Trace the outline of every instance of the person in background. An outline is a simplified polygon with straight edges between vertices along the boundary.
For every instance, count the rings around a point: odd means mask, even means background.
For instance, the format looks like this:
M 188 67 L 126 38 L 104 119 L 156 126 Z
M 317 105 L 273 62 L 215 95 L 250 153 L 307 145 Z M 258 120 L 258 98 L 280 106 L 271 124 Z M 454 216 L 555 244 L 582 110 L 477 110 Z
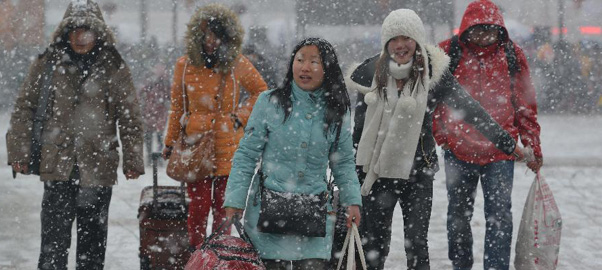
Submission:
M 448 218 L 447 223 L 449 250 L 449 257 L 455 270 L 471 269 L 474 261 L 472 247 L 473 240 L 470 223 L 473 215 L 476 190 L 479 180 L 483 189 L 486 226 L 484 253 L 484 269 L 509 270 L 512 234 L 513 229 L 511 207 L 511 195 L 513 183 L 515 161 L 523 160 L 522 153 L 533 153 L 526 156 L 527 165 L 532 171 L 537 173 L 543 164 L 540 136 L 540 126 L 537 120 L 537 106 L 526 57 L 518 45 L 510 41 L 501 12 L 495 4 L 488 0 L 479 0 L 468 5 L 461 23 L 458 41 L 461 52 L 454 74 L 461 86 L 516 140 L 520 139 L 523 145 L 531 150 L 517 151 L 517 155 L 509 155 L 488 140 L 486 134 L 469 122 L 467 117 L 458 117 L 462 112 L 447 105 L 440 105 L 435 114 L 433 128 L 436 140 L 444 150 L 446 181 L 448 196 Z M 453 53 L 451 39 L 442 42 L 440 46 L 447 52 Z M 513 50 L 510 54 L 505 50 Z
M 153 69 L 153 77 L 151 78 L 149 83 L 142 87 L 140 91 L 140 98 L 143 103 L 143 112 L 145 124 L 145 134 L 144 139 L 147 152 L 147 163 L 152 164 L 151 155 L 153 151 L 153 137 L 156 137 L 157 141 L 157 147 L 161 152 L 163 148 L 163 136 L 168 116 L 170 97 L 170 84 L 165 65 L 158 62 Z
M 351 72 L 346 84 L 351 88 L 360 92 L 355 113 L 354 142 L 357 147 L 357 161 L 359 177 L 362 182 L 363 212 L 361 231 L 365 242 L 364 249 L 370 269 L 383 269 L 390 247 L 393 213 L 398 202 L 402 207 L 406 255 L 408 269 L 430 269 L 428 246 L 428 233 L 432 204 L 434 174 L 439 170 L 432 129 L 432 115 L 437 105 L 444 103 L 458 110 L 462 110 L 465 120 L 486 136 L 489 141 L 508 156 L 515 151 L 515 140 L 499 126 L 475 100 L 468 95 L 449 72 L 449 57 L 439 48 L 427 43 L 423 22 L 413 10 L 400 9 L 391 12 L 383 21 L 381 35 L 381 53 L 366 60 Z
M 266 82 L 269 89 L 273 89 L 277 87 L 276 77 L 276 73 L 274 68 L 274 64 L 261 52 L 259 50 L 255 45 L 249 44 L 243 48 L 243 53 L 253 64 L 258 70 Z
M 359 226 L 361 200 L 359 183 L 354 168 L 353 149 L 350 130 L 350 103 L 343 77 L 334 48 L 325 40 L 317 38 L 307 38 L 296 45 L 292 53 L 285 79 L 280 87 L 261 94 L 254 108 L 239 148 L 235 154 L 226 193 L 225 205 L 228 218 L 241 217 L 244 210 L 245 230 L 259 253 L 267 269 L 316 269 L 328 269 L 330 259 L 335 216 L 331 215 L 326 216 L 326 233 L 324 237 L 314 237 L 292 234 L 280 234 L 260 232 L 257 226 L 262 203 L 254 203 L 259 198 L 260 186 L 274 191 L 301 194 L 318 194 L 329 192 L 326 172 L 330 165 L 334 180 L 340 191 L 340 205 L 347 208 L 347 227 L 353 222 Z M 259 161 L 262 173 L 255 174 L 256 165 Z M 333 210 L 329 203 L 328 210 Z
M 105 23 L 98 5 L 92 1 L 79 1 L 70 4 L 61 22 L 53 34 L 50 46 L 33 63 L 19 93 L 10 122 L 11 126 L 7 135 L 8 162 L 15 172 L 28 174 L 30 161 L 29 150 L 32 145 L 32 127 L 43 88 L 50 89 L 49 100 L 43 119 L 41 158 L 39 174 L 44 186 L 41 215 L 41 247 L 37 269 L 67 269 L 68 256 L 73 222 L 77 225 L 76 269 L 104 269 L 109 209 L 112 193 L 112 187 L 117 181 L 117 171 L 120 161 L 118 148 L 121 142 L 123 157 L 123 171 L 127 179 L 135 179 L 144 173 L 143 151 L 142 147 L 143 127 L 136 93 L 128 67 L 116 49 L 114 36 Z
M 182 123 L 186 122 L 185 131 L 187 136 L 202 134 L 212 129 L 215 136 L 215 169 L 212 176 L 187 185 L 188 196 L 192 199 L 189 205 L 188 228 L 191 246 L 196 247 L 205 240 L 209 211 L 213 213 L 213 230 L 217 229 L 225 217 L 225 212 L 222 206 L 232 158 L 244 133 L 243 128 L 246 124 L 254 104 L 261 92 L 267 90 L 267 86 L 259 73 L 248 59 L 241 54 L 241 47 L 244 31 L 235 13 L 221 4 L 210 4 L 196 10 L 189 23 L 186 35 L 186 55 L 176 61 L 171 94 L 171 108 L 163 153 L 164 159 L 169 157 L 182 128 Z M 239 104 L 239 91 L 242 86 L 251 95 L 244 103 Z M 182 91 L 186 91 L 187 101 L 186 106 L 188 111 L 184 112 Z

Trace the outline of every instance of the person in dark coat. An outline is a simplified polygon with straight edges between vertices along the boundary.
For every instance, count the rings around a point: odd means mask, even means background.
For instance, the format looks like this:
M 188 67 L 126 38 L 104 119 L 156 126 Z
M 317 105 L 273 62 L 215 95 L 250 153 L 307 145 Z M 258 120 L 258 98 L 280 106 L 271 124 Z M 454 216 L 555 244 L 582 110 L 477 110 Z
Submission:
M 515 151 L 515 140 L 496 123 L 478 103 L 467 94 L 448 71 L 449 57 L 439 48 L 426 43 L 425 31 L 422 21 L 413 10 L 401 9 L 390 13 L 383 22 L 381 36 L 382 53 L 370 58 L 351 71 L 346 84 L 349 88 L 359 91 L 353 135 L 354 143 L 357 148 L 357 164 L 359 177 L 362 184 L 363 205 L 361 230 L 365 241 L 364 249 L 370 269 L 383 269 L 390 245 L 394 209 L 398 201 L 402 208 L 408 269 L 430 269 L 428 249 L 428 231 L 431 213 L 434 175 L 438 170 L 435 142 L 432 133 L 432 113 L 438 104 L 444 103 L 463 111 L 466 121 L 472 124 L 503 152 L 509 155 Z
M 170 106 L 170 93 L 171 88 L 170 81 L 167 74 L 165 65 L 160 63 L 155 65 L 153 72 L 153 79 L 140 90 L 140 98 L 143 103 L 143 111 L 145 126 L 145 134 L 144 139 L 147 152 L 147 161 L 150 165 L 151 161 L 151 154 L 153 151 L 153 137 L 156 137 L 157 143 L 156 151 L 162 151 L 163 147 L 163 134 L 165 130 Z
M 471 221 L 473 212 L 477 186 L 480 180 L 483 191 L 485 206 L 484 210 L 486 223 L 484 269 L 509 270 L 513 226 L 511 208 L 511 196 L 513 183 L 514 165 L 517 158 L 500 150 L 465 118 L 457 118 L 458 111 L 443 104 L 436 111 L 433 126 L 436 142 L 444 148 L 445 169 L 449 203 L 447 224 L 449 248 L 449 257 L 455 269 L 471 269 L 473 264 Z M 466 9 L 455 45 L 450 38 L 439 45 L 450 54 L 460 54 L 454 74 L 460 84 L 493 118 L 502 127 L 516 140 L 520 138 L 523 145 L 530 149 L 533 155 L 528 155 L 527 166 L 536 173 L 543 163 L 540 141 L 540 126 L 537 120 L 537 104 L 526 57 L 520 47 L 509 39 L 500 10 L 494 3 L 488 0 L 479 0 L 471 3 Z M 511 50 L 516 60 L 513 64 L 512 56 L 505 50 Z
M 122 143 L 123 161 L 123 171 L 127 179 L 135 179 L 144 173 L 142 146 L 142 121 L 135 89 L 127 66 L 115 48 L 115 39 L 103 19 L 98 5 L 91 1 L 78 1 L 70 4 L 62 21 L 52 36 L 52 42 L 48 49 L 34 61 L 21 88 L 13 111 L 7 136 L 8 163 L 16 173 L 28 174 L 31 160 L 32 128 L 42 89 L 50 89 L 49 104 L 43 118 L 43 131 L 41 135 L 41 160 L 39 168 L 39 175 L 44 184 L 41 215 L 41 244 L 38 269 L 67 269 L 68 256 L 73 222 L 77 221 L 76 269 L 102 269 L 104 265 L 107 237 L 109 204 L 111 200 L 112 187 L 117 181 L 117 171 L 120 160 L 118 148 Z M 49 78 L 47 85 L 44 78 Z

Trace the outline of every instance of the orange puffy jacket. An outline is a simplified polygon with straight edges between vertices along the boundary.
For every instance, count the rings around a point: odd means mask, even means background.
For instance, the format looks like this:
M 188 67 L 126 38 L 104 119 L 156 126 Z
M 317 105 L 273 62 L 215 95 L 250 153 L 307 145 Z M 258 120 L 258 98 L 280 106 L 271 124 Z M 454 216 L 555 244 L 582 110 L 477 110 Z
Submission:
M 215 176 L 225 176 L 229 174 L 231 167 L 231 160 L 238 146 L 238 142 L 244 135 L 243 127 L 235 128 L 235 122 L 231 116 L 232 113 L 244 126 L 247 122 L 256 99 L 261 92 L 267 90 L 267 86 L 260 74 L 246 57 L 239 55 L 229 73 L 216 72 L 203 66 L 194 66 L 190 64 L 187 56 L 179 58 L 175 67 L 171 96 L 171 108 L 168 125 L 168 129 L 165 141 L 165 146 L 173 146 L 177 140 L 181 129 L 181 119 L 184 114 L 182 90 L 184 87 L 187 93 L 189 117 L 183 122 L 187 122 L 186 129 L 186 135 L 192 135 L 202 133 L 212 129 L 216 137 L 216 169 Z M 243 104 L 239 104 L 241 86 L 251 95 Z

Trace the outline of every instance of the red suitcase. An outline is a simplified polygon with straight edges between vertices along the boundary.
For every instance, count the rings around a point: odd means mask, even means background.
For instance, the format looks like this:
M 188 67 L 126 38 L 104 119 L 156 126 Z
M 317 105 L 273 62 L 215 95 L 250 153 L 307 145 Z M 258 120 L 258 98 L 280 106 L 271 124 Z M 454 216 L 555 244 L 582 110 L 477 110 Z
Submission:
M 153 175 L 153 186 L 146 187 L 142 190 L 138 214 L 140 233 L 140 246 L 139 253 L 141 270 L 176 269 L 183 269 L 187 262 L 191 254 L 187 228 L 188 202 L 186 198 L 186 194 L 184 184 L 180 186 L 158 186 L 157 162 L 161 155 L 160 153 L 152 153 Z

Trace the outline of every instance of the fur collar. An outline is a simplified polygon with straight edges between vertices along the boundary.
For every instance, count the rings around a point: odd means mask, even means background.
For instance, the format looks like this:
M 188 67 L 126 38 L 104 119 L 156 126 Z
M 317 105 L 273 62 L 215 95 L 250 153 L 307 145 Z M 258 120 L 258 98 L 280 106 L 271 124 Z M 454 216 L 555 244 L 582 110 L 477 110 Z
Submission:
M 219 20 L 225 27 L 228 38 L 222 41 L 220 48 L 226 49 L 221 52 L 221 61 L 216 68 L 221 72 L 226 73 L 235 65 L 235 61 L 241 52 L 242 43 L 244 35 L 244 30 L 236 14 L 225 6 L 218 4 L 211 4 L 198 9 L 192 17 L 187 26 L 186 38 L 186 51 L 191 64 L 194 66 L 204 66 L 205 62 L 201 52 L 206 31 L 208 31 L 206 22 L 212 19 Z
M 348 89 L 355 90 L 362 94 L 366 94 L 376 89 L 374 84 L 373 86 L 373 80 L 376 61 L 377 61 L 379 56 L 375 57 L 371 58 L 360 64 L 352 65 L 347 71 L 345 77 L 345 82 Z M 428 59 L 430 67 L 429 91 L 435 88 L 439 83 L 441 79 L 449 67 L 450 59 L 441 48 L 431 45 L 424 45 L 429 56 Z M 365 76 L 369 78 L 362 80 L 359 78 Z

